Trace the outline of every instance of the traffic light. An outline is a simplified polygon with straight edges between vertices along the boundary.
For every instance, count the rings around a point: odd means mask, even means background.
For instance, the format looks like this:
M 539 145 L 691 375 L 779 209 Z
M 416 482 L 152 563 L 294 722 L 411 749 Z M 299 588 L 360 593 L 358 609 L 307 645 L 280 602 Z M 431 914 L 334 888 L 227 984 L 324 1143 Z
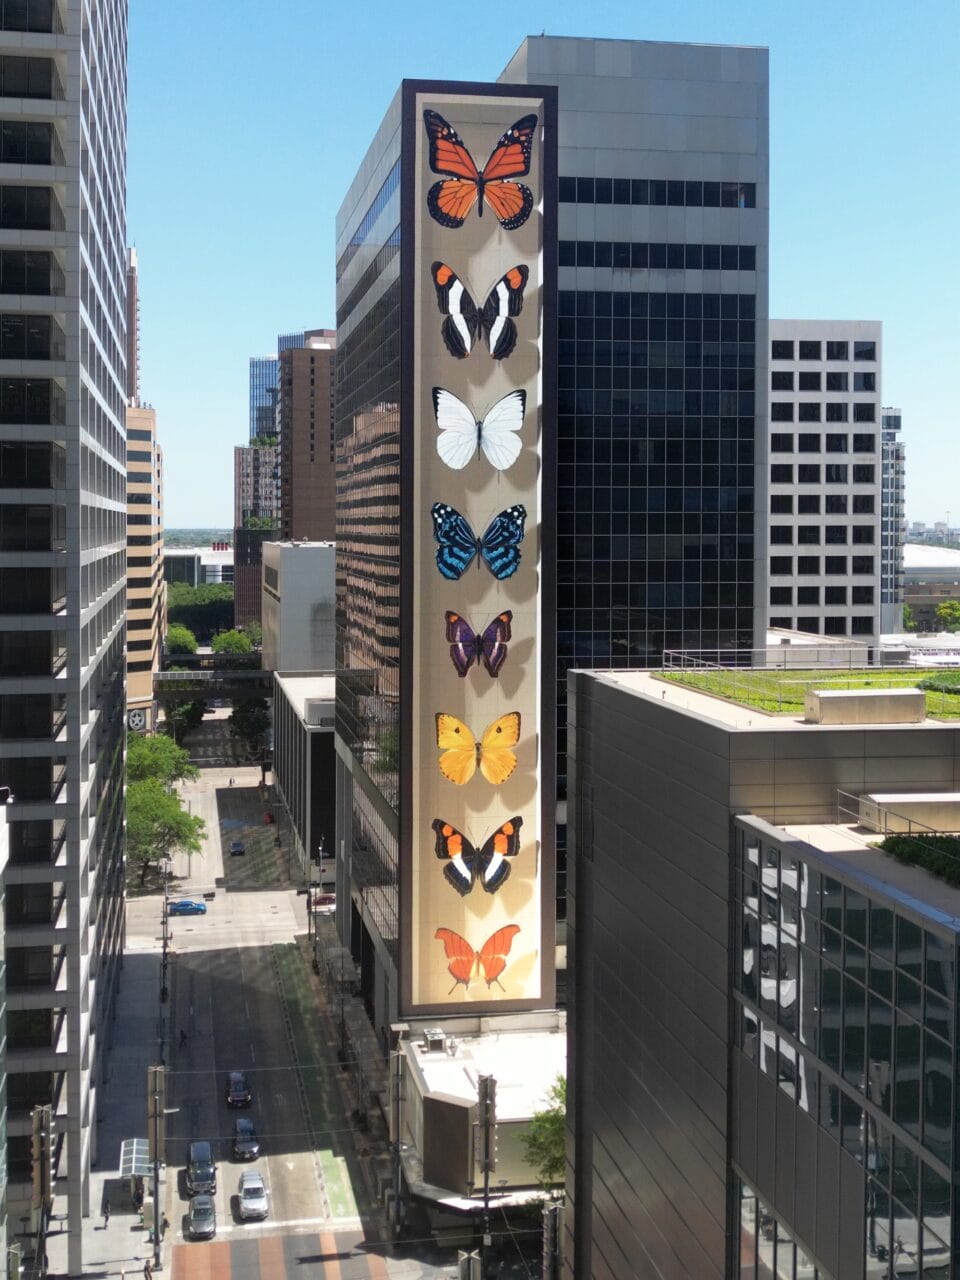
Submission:
M 148 1070 L 147 1093 L 147 1123 L 149 1160 L 154 1163 L 162 1162 L 165 1143 L 165 1066 L 149 1066 Z
M 53 1198 L 53 1119 L 52 1108 L 49 1104 L 33 1107 L 31 1114 L 31 1206 L 34 1211 L 45 1209 L 47 1214 L 51 1213 Z

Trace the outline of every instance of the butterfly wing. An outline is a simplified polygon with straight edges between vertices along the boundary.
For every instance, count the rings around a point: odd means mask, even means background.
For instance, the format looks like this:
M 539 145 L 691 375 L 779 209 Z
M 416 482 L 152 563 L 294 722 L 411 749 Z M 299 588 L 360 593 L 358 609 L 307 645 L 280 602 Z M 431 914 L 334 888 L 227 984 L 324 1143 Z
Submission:
M 534 197 L 532 191 L 524 184 L 512 182 L 484 183 L 482 187 L 483 195 L 505 230 L 513 230 L 523 225 L 527 220 L 534 205 Z
M 506 179 L 529 174 L 533 139 L 537 123 L 537 115 L 530 114 L 515 122 L 499 139 L 480 176 L 478 216 L 482 216 L 484 199 L 488 202 L 504 229 L 512 231 L 525 223 L 533 207 L 533 193 L 524 185 Z
M 504 274 L 489 293 L 478 319 L 478 327 L 482 328 L 486 336 L 491 356 L 498 361 L 507 358 L 515 348 L 517 340 L 517 328 L 512 318 L 522 311 L 525 287 L 529 276 L 529 270 L 524 264 L 518 264 Z
M 522 390 L 516 390 L 501 398 L 486 414 L 479 426 L 479 444 L 488 461 L 498 470 L 506 470 L 515 462 L 522 448 L 522 443 L 518 434 L 522 427 L 525 410 L 526 393 Z
M 457 470 L 464 468 L 471 460 L 477 451 L 480 443 L 480 431 L 474 413 L 460 398 L 443 388 L 433 387 L 433 400 L 436 420 L 440 433 L 437 439 L 437 448 L 439 455 L 446 465 Z
M 477 743 L 470 729 L 457 717 L 444 713 L 436 713 L 436 722 L 437 744 L 442 753 L 438 762 L 441 773 L 449 780 L 457 785 L 463 785 L 468 782 L 475 772 L 477 763 Z
M 476 955 L 488 987 L 499 978 L 505 968 L 513 940 L 520 931 L 519 925 L 509 924 L 496 931 L 483 945 Z M 453 970 L 451 965 L 451 975 Z
M 479 543 L 470 526 L 461 514 L 447 504 L 436 502 L 431 509 L 434 526 L 434 536 L 438 546 L 435 559 L 440 573 L 449 580 L 458 580 L 479 551 Z
M 435 819 L 432 824 L 432 828 L 436 835 L 435 852 L 438 859 L 446 860 L 447 864 L 444 868 L 444 876 L 448 883 L 452 885 L 461 896 L 468 894 L 473 887 L 477 875 L 478 861 L 477 851 L 471 842 L 458 829 L 440 819 Z
M 514 816 L 502 824 L 484 843 L 479 851 L 474 850 L 474 877 L 479 879 L 485 891 L 492 894 L 497 891 L 509 876 L 511 867 L 505 859 L 516 856 L 520 846 L 519 830 L 523 821 L 522 817 Z
M 473 662 L 479 660 L 481 649 L 481 641 L 465 618 L 459 614 L 449 610 L 445 612 L 446 628 L 446 638 L 450 646 L 451 658 L 460 676 L 465 677 Z
M 507 656 L 507 643 L 511 637 L 512 612 L 508 610 L 497 615 L 477 639 L 479 652 L 479 657 L 491 677 L 496 677 Z
M 499 581 L 512 576 L 517 570 L 521 557 L 518 547 L 524 536 L 525 508 L 521 503 L 499 513 L 489 525 L 479 543 L 481 555 L 491 572 Z
M 499 785 L 510 777 L 516 767 L 517 761 L 516 755 L 511 748 L 517 744 L 520 734 L 521 718 L 519 712 L 510 712 L 500 717 L 489 725 L 482 735 L 479 753 L 479 761 L 481 773 L 492 785 Z
M 481 189 L 477 167 L 459 134 L 439 113 L 431 110 L 424 110 L 424 120 L 429 142 L 429 161 L 432 172 L 446 176 L 446 180 L 434 184 L 428 193 L 427 204 L 432 217 L 442 226 L 453 229 L 462 226 L 470 210 L 477 201 Z
M 446 318 L 441 327 L 441 335 L 448 352 L 456 358 L 465 358 L 472 348 L 481 329 L 481 317 L 474 300 L 457 275 L 447 264 L 435 260 L 431 266 L 431 274 L 436 290 L 439 310 Z
M 448 963 L 448 970 L 456 982 L 468 987 L 474 972 L 478 957 L 477 953 L 463 937 L 452 930 L 443 927 L 436 929 L 435 938 L 442 942 Z M 507 928 L 518 928 L 515 926 L 507 926 Z

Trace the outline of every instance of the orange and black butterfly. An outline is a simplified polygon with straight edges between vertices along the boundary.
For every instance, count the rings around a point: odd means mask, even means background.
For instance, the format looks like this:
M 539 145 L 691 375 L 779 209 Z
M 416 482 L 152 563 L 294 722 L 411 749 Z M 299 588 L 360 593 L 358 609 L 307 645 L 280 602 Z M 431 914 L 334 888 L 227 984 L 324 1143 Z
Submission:
M 516 121 L 499 139 L 484 168 L 480 171 L 457 131 L 436 111 L 424 110 L 424 120 L 429 140 L 429 160 L 431 171 L 444 176 L 443 180 L 431 186 L 427 199 L 428 208 L 433 218 L 442 226 L 455 229 L 463 225 L 471 209 L 476 205 L 478 217 L 482 217 L 485 200 L 505 230 L 515 230 L 526 222 L 534 204 L 533 192 L 526 186 L 511 179 L 529 174 L 533 139 L 538 117 L 532 113 Z
M 437 858 L 445 862 L 444 878 L 462 896 L 466 896 L 478 881 L 487 893 L 494 894 L 509 876 L 511 868 L 506 859 L 517 856 L 520 846 L 520 828 L 524 820 L 519 816 L 514 816 L 501 824 L 482 845 L 476 846 L 461 832 L 451 824 L 438 818 L 433 820 L 432 827 L 436 837 L 435 850 Z
M 486 981 L 488 988 L 495 982 L 503 989 L 499 979 L 505 968 L 514 937 L 521 931 L 518 925 L 508 924 L 499 929 L 487 939 L 478 952 L 466 939 L 454 931 L 443 927 L 436 929 L 435 938 L 443 943 L 448 964 L 448 972 L 456 979 L 450 993 L 461 983 L 468 990 L 471 981 L 480 975 Z

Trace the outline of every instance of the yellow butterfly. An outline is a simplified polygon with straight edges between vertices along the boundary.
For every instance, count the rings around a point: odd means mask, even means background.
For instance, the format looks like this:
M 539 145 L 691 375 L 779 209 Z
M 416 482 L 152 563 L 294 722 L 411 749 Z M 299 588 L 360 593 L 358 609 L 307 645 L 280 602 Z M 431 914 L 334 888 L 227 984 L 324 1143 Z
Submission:
M 442 752 L 439 761 L 440 770 L 447 779 L 462 786 L 474 775 L 478 764 L 483 775 L 491 784 L 497 785 L 505 781 L 513 772 L 517 763 L 516 754 L 510 749 L 519 741 L 521 718 L 519 712 L 510 712 L 500 717 L 489 725 L 478 742 L 468 727 L 456 717 L 445 713 L 436 713 L 437 743 Z

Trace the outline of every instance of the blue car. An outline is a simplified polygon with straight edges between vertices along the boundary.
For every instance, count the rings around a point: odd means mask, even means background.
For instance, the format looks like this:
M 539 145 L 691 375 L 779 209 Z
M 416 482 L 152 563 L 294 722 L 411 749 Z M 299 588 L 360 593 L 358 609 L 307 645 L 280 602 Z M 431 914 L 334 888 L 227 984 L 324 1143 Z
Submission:
M 201 901 L 183 900 L 177 900 L 169 902 L 167 911 L 169 916 L 180 916 L 206 914 L 207 908 L 205 903 Z

